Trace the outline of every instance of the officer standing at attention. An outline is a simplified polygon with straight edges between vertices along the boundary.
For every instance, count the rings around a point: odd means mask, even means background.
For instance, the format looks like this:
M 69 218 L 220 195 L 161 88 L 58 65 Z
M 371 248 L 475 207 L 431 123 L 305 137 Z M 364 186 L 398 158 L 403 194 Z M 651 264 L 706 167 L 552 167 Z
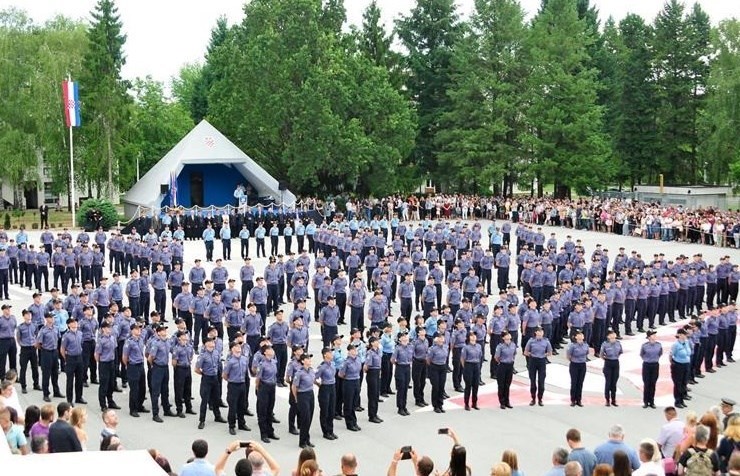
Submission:
M 39 376 L 38 353 L 34 346 L 35 344 L 35 337 L 38 327 L 32 320 L 32 314 L 30 310 L 23 310 L 22 314 L 23 318 L 23 322 L 18 325 L 16 331 L 16 339 L 20 347 L 20 381 L 23 395 L 27 393 L 26 377 L 28 364 L 31 368 L 33 385 L 34 390 L 40 390 L 39 381 Z
M 435 332 L 433 336 L 433 344 L 428 350 L 426 360 L 427 358 L 428 372 L 430 381 L 432 388 L 432 403 L 435 413 L 445 413 L 443 406 L 444 401 L 443 397 L 446 380 L 447 369 L 448 347 L 445 343 L 445 333 Z
M 277 363 L 275 359 L 274 350 L 268 346 L 263 349 L 264 357 L 258 362 L 255 378 L 255 386 L 257 393 L 257 414 L 261 437 L 262 442 L 268 443 L 272 440 L 279 440 L 274 431 L 273 424 L 275 421 L 273 414 L 275 403 L 275 393 L 277 378 Z
M 501 409 L 513 408 L 510 402 L 510 388 L 513 378 L 515 357 L 518 350 L 516 343 L 512 341 L 511 333 L 504 331 L 501 334 L 501 341 L 496 347 L 493 357 L 497 364 L 496 369 L 496 378 L 498 386 L 498 397 Z
M 189 333 L 187 331 L 180 331 L 176 332 L 177 342 L 171 349 L 172 359 L 172 364 L 174 371 L 173 383 L 175 396 L 175 406 L 178 418 L 185 418 L 185 413 L 183 413 L 183 406 L 188 414 L 196 414 L 193 410 L 191 401 L 192 387 L 191 363 L 194 352 Z
M 535 396 L 539 406 L 543 406 L 543 397 L 545 388 L 546 370 L 547 360 L 552 354 L 552 347 L 548 339 L 544 339 L 544 330 L 539 326 L 535 331 L 535 336 L 527 342 L 524 351 L 524 355 L 529 358 L 528 366 L 528 370 L 530 382 L 530 393 L 531 397 L 530 406 L 535 406 Z
M 300 429 L 299 444 L 300 448 L 314 447 L 310 440 L 310 427 L 312 422 L 314 411 L 314 396 L 313 387 L 316 382 L 316 375 L 311 366 L 311 361 L 312 355 L 308 354 L 304 354 L 299 358 L 302 366 L 299 370 L 297 370 L 292 381 L 291 390 L 297 403 L 298 413 L 298 425 Z
M 462 349 L 460 356 L 460 361 L 463 368 L 463 377 L 465 385 L 464 394 L 465 410 L 470 411 L 470 398 L 472 392 L 472 409 L 479 410 L 477 405 L 479 384 L 481 379 L 482 347 L 477 342 L 477 337 L 476 333 L 472 331 L 468 333 L 468 341 Z
M 373 423 L 382 423 L 383 420 L 377 416 L 378 407 L 380 396 L 380 377 L 382 361 L 379 338 L 374 337 L 369 337 L 364 369 L 366 376 L 367 388 L 368 410 L 369 421 Z
M 213 229 L 212 224 L 208 221 L 207 227 L 203 230 L 202 234 L 202 238 L 204 242 L 206 253 L 206 258 L 207 262 L 213 262 L 213 250 L 214 246 L 215 232 Z
M 566 358 L 569 362 L 569 370 L 571 381 L 570 396 L 571 400 L 570 407 L 578 406 L 582 408 L 582 395 L 583 387 L 586 371 L 586 362 L 588 358 L 589 348 L 588 344 L 584 340 L 584 335 L 582 329 L 573 329 L 574 340 L 570 343 L 566 349 Z
M 316 378 L 315 383 L 319 386 L 318 399 L 320 413 L 319 418 L 323 436 L 326 440 L 334 440 L 338 438 L 334 433 L 333 423 L 334 419 L 336 404 L 336 369 L 333 362 L 333 352 L 329 347 L 322 349 L 322 362 L 317 368 L 315 376 Z
M 73 405 L 73 388 L 74 390 L 74 403 L 87 404 L 82 395 L 84 375 L 84 365 L 82 355 L 82 334 L 78 329 L 79 323 L 73 318 L 68 318 L 66 322 L 68 330 L 64 335 L 61 340 L 60 354 L 65 361 L 66 387 L 66 398 L 69 403 Z
M 115 383 L 115 356 L 117 344 L 116 338 L 112 333 L 112 328 L 110 323 L 105 319 L 100 326 L 100 332 L 97 338 L 94 355 L 98 366 L 99 382 L 98 397 L 102 412 L 108 409 L 120 409 L 113 399 L 113 390 Z
M 144 367 L 144 351 L 145 345 L 144 340 L 141 336 L 142 325 L 136 323 L 130 324 L 130 335 L 126 340 L 123 346 L 122 353 L 122 361 L 126 368 L 126 373 L 129 385 L 129 409 L 131 417 L 139 417 L 139 413 L 148 413 L 149 411 L 143 405 L 145 397 L 146 381 Z
M 362 364 L 358 357 L 358 350 L 356 345 L 350 344 L 347 347 L 348 355 L 339 371 L 339 375 L 343 380 L 343 410 L 346 427 L 351 431 L 360 431 L 361 428 L 357 425 L 357 420 L 355 412 L 355 402 L 359 400 L 360 384 L 360 374 L 362 370 Z
M 674 387 L 673 393 L 674 395 L 674 406 L 678 408 L 686 408 L 684 401 L 687 395 L 687 387 L 690 363 L 691 359 L 691 345 L 687 340 L 687 331 L 682 328 L 677 331 L 676 341 L 672 346 L 670 351 L 671 361 L 671 375 Z
M 195 370 L 196 374 L 201 375 L 200 392 L 201 401 L 200 405 L 198 429 L 203 429 L 205 426 L 206 409 L 210 406 L 214 414 L 215 422 L 222 423 L 226 423 L 220 413 L 220 404 L 219 389 L 221 384 L 218 379 L 218 375 L 221 355 L 216 350 L 216 343 L 214 338 L 207 337 L 204 342 L 204 350 L 200 353 L 195 366 Z
M 60 337 L 60 332 L 54 322 L 54 314 L 47 312 L 44 317 L 45 319 L 45 324 L 38 332 L 36 339 L 36 347 L 40 353 L 40 361 L 42 377 L 42 382 L 43 400 L 46 402 L 51 402 L 49 387 L 50 379 L 52 385 L 54 398 L 62 398 L 58 383 L 58 376 L 59 370 L 58 363 L 59 361 L 58 348 Z M 4 308 L 8 305 L 3 305 Z
M 657 332 L 654 330 L 648 330 L 646 336 L 648 341 L 641 346 L 640 355 L 643 361 L 642 368 L 643 392 L 643 408 L 656 408 L 654 402 L 656 385 L 659 375 L 659 360 L 662 354 L 662 345 L 657 340 L 656 336 Z
M 151 367 L 151 380 L 150 393 L 152 408 L 153 421 L 160 423 L 164 423 L 159 414 L 159 400 L 161 395 L 162 406 L 164 410 L 163 415 L 170 417 L 176 416 L 171 410 L 169 399 L 169 366 L 170 346 L 167 337 L 167 328 L 163 325 L 159 325 L 156 329 L 156 337 L 149 342 L 147 359 Z
M 228 222 L 224 222 L 219 232 L 219 237 L 222 242 L 222 258 L 225 260 L 230 260 L 231 254 L 231 229 Z
M 245 418 L 247 391 L 246 380 L 248 368 L 248 357 L 242 354 L 242 345 L 236 342 L 230 342 L 230 355 L 226 362 L 223 371 L 223 378 L 227 383 L 228 423 L 230 435 L 236 435 L 237 422 L 239 430 L 250 431 L 250 428 L 246 426 Z
M 409 416 L 410 414 L 407 409 L 407 398 L 408 390 L 411 380 L 411 367 L 414 356 L 414 347 L 409 344 L 409 336 L 407 332 L 402 332 L 398 338 L 399 342 L 395 347 L 391 358 L 391 362 L 395 367 L 396 403 L 398 414 L 402 416 Z
M 426 335 L 426 329 L 422 325 L 415 328 L 416 336 L 411 344 L 413 348 L 412 375 L 413 389 L 415 405 L 419 407 L 424 407 L 429 404 L 424 399 L 424 389 L 426 384 L 428 367 L 426 361 L 429 345 Z
M 603 373 L 605 378 L 605 394 L 606 406 L 618 406 L 616 402 L 617 380 L 618 382 L 620 369 L 619 362 L 619 358 L 623 352 L 623 350 L 620 342 L 616 340 L 616 334 L 615 330 L 611 328 L 607 330 L 607 340 L 602 343 L 599 355 L 604 361 Z

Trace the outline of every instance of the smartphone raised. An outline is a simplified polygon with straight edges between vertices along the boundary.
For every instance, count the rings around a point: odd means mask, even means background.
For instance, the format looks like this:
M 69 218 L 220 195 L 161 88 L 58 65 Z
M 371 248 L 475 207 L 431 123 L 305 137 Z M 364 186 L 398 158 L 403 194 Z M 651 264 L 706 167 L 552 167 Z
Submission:
M 240 448 L 249 448 L 251 447 L 251 443 L 247 441 L 243 441 L 241 442 L 240 443 Z
M 447 428 L 442 428 L 438 429 L 438 434 L 441 435 L 445 435 L 449 434 L 449 429 Z
M 405 446 L 400 449 L 402 455 L 401 460 L 406 460 L 411 458 L 411 454 L 412 448 L 411 446 Z

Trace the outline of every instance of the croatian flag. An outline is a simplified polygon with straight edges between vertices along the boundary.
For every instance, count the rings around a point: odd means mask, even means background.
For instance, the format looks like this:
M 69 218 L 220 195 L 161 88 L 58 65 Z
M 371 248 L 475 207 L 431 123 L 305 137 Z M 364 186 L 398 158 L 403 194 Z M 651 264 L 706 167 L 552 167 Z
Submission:
M 80 103 L 79 96 L 78 83 L 71 81 L 63 81 L 62 85 L 64 109 L 66 124 L 67 127 L 79 127 L 81 124 Z
M 170 175 L 170 206 L 175 207 L 177 206 L 177 175 L 173 170 Z

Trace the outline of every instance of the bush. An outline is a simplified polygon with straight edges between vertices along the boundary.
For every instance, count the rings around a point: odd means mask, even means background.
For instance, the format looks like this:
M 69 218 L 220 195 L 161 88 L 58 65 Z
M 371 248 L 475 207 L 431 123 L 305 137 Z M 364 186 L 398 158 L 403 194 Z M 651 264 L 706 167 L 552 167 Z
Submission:
M 116 226 L 118 218 L 118 214 L 113 204 L 109 200 L 88 199 L 83 202 L 78 211 L 76 216 L 77 226 L 85 228 L 87 230 L 95 230 L 98 220 L 96 216 L 99 213 L 99 224 L 106 230 Z
M 6 230 L 9 230 L 11 227 L 11 218 L 9 213 L 6 213 L 4 217 L 4 223 L 3 225 Z

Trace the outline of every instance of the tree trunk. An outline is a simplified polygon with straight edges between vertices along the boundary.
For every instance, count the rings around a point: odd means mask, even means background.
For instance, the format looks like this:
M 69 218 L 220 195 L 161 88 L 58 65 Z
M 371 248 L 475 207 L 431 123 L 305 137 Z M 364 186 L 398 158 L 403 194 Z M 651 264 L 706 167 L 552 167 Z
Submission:
M 106 136 L 107 154 L 108 180 L 107 178 L 107 192 L 109 199 L 113 200 L 113 175 L 112 171 L 113 163 L 113 158 L 112 141 L 110 128 L 107 122 L 108 121 L 104 121 L 105 132 Z M 98 190 L 98 196 L 100 193 Z

